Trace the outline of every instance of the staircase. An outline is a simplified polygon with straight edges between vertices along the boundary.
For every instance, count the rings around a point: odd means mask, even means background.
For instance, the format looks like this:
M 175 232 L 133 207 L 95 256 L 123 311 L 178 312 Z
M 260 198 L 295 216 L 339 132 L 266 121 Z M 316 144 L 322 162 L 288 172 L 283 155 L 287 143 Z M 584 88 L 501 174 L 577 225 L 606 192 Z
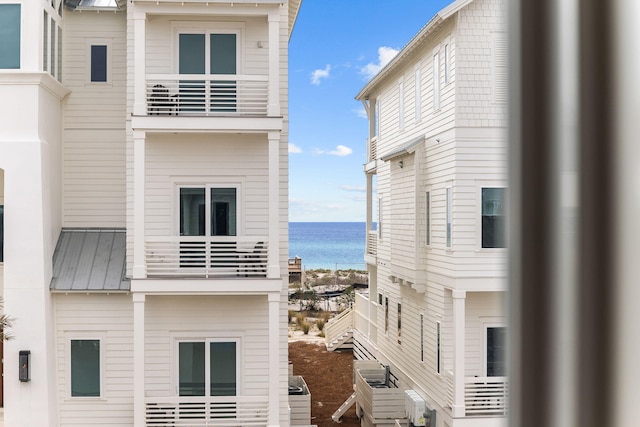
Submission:
M 352 309 L 347 309 L 329 321 L 324 327 L 325 337 L 325 343 L 328 351 L 332 351 L 340 349 L 353 348 L 353 313 Z
M 341 422 L 340 419 L 344 414 L 356 401 L 356 397 L 357 393 L 355 391 L 353 394 L 349 396 L 345 402 L 340 406 L 332 416 L 332 420 L 337 423 Z

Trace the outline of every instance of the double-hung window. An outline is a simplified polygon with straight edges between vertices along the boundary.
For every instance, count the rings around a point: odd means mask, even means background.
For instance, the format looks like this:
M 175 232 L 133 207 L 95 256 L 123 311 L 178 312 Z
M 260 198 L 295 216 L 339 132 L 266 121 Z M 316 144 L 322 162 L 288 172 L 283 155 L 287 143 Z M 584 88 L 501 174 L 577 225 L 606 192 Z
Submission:
M 101 397 L 101 339 L 70 339 L 70 393 L 71 397 Z
M 482 188 L 481 193 L 481 209 L 482 223 L 481 227 L 482 239 L 482 248 L 502 248 L 506 247 L 505 230 L 505 217 L 504 213 L 505 203 L 505 188 Z
M 239 349 L 237 340 L 206 340 L 187 340 L 178 342 L 178 392 L 180 396 L 234 396 L 238 394 L 239 382 L 238 378 L 239 368 L 238 363 Z

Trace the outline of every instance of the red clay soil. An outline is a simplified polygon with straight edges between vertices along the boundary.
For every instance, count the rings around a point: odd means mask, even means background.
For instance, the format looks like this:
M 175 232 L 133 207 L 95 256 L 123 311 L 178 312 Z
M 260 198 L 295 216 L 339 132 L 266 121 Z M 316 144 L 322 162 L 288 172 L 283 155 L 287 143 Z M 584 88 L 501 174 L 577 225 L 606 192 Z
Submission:
M 289 359 L 293 364 L 293 375 L 302 375 L 311 393 L 311 424 L 320 427 L 353 427 L 360 426 L 360 422 L 355 413 L 355 404 L 342 416 L 342 421 L 339 425 L 331 420 L 332 415 L 353 392 L 353 376 L 352 372 L 353 360 L 353 355 L 351 351 L 335 352 L 328 352 L 324 344 L 307 343 L 299 341 L 289 343 Z

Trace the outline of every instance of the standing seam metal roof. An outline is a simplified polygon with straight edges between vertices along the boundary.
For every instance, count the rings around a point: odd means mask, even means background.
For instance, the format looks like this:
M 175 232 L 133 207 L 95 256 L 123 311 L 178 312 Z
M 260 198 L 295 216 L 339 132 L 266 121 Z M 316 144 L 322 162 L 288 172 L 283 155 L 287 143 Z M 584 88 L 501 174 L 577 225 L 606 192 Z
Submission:
M 108 229 L 62 229 L 53 257 L 53 276 L 50 286 L 51 291 L 71 291 L 126 292 L 130 290 L 130 280 L 125 278 L 126 244 L 126 234 L 124 230 Z

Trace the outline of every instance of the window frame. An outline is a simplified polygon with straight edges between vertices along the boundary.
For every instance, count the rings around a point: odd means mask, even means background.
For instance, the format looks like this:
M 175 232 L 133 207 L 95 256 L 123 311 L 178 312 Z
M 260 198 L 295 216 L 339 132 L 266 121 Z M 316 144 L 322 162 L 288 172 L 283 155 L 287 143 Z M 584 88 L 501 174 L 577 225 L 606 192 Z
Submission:
M 385 294 L 384 301 L 384 331 L 385 335 L 388 335 L 389 325 L 389 297 Z
M 451 50 L 451 44 L 448 40 L 444 45 L 443 49 L 444 63 L 444 86 L 448 85 L 451 81 L 451 64 L 450 60 Z
M 210 208 L 210 189 L 215 188 L 236 188 L 236 232 L 235 237 L 242 236 L 244 231 L 243 187 L 245 182 L 241 180 L 230 180 L 230 181 L 216 180 L 215 182 L 201 183 L 207 180 L 203 177 L 202 181 L 194 180 L 185 181 L 179 180 L 173 182 L 173 186 L 175 190 L 173 206 L 173 235 L 180 237 L 180 188 L 205 188 L 205 220 L 209 219 L 205 224 L 205 235 L 201 237 L 209 238 L 216 237 L 210 234 L 210 219 L 206 214 Z M 206 233 L 209 229 L 209 234 Z
M 483 181 L 477 183 L 477 201 L 478 211 L 476 217 L 476 229 L 478 230 L 476 240 L 477 252 L 504 252 L 507 248 L 506 223 L 506 208 L 508 201 L 508 188 L 504 183 L 497 181 Z M 483 214 L 482 212 L 483 208 L 483 196 L 482 198 L 483 189 L 493 189 L 491 188 L 504 189 L 504 198 L 503 202 L 505 209 L 503 212 L 503 216 L 505 219 L 504 241 L 505 245 L 504 247 L 483 247 L 483 220 L 482 222 Z
M 488 358 L 488 328 L 503 328 L 505 331 L 505 338 L 508 333 L 507 323 L 503 321 L 495 321 L 482 324 L 482 373 L 483 377 L 490 378 L 502 378 L 507 376 L 495 376 L 489 377 L 487 372 Z M 504 356 L 506 360 L 506 353 Z M 506 344 L 505 349 L 506 351 Z
M 441 105 L 440 65 L 439 51 L 435 51 L 433 55 L 432 66 L 432 81 L 433 103 L 433 111 L 436 112 L 440 111 Z
M 419 314 L 419 330 L 420 337 L 419 349 L 420 363 L 424 365 L 425 359 L 425 346 L 424 323 L 425 317 L 424 312 L 420 311 Z
M 397 306 L 397 341 L 400 346 L 402 342 L 402 303 L 398 301 Z
M 445 201 L 446 205 L 445 214 L 445 245 L 448 250 L 452 249 L 453 245 L 453 227 L 452 223 L 453 199 L 453 195 L 452 186 L 447 186 L 445 189 Z
M 442 374 L 442 331 L 441 320 L 436 320 L 436 329 L 435 333 L 436 343 L 435 348 L 436 352 L 435 367 L 435 372 L 438 376 Z
M 17 11 L 19 18 L 16 22 L 17 22 L 17 28 L 14 29 L 18 31 L 18 35 L 17 58 L 11 58 L 13 59 L 17 59 L 17 66 L 0 67 L 0 70 L 18 70 L 22 69 L 23 57 L 23 51 L 22 51 L 24 35 L 23 21 L 24 13 L 24 9 L 21 2 L 17 2 L 13 3 L 0 3 L 0 8 L 12 6 L 17 7 Z M 16 47 L 12 45 L 13 46 L 9 46 L 10 51 L 14 51 Z
M 244 394 L 242 379 L 242 375 L 243 369 L 242 364 L 243 358 L 242 347 L 243 337 L 241 336 L 218 335 L 209 333 L 193 334 L 185 333 L 172 336 L 173 346 L 173 358 L 172 362 L 173 368 L 173 382 L 172 387 L 175 396 L 180 396 L 180 372 L 179 343 L 201 342 L 205 343 L 205 396 L 201 397 L 211 397 L 210 392 L 210 367 L 208 362 L 211 359 L 206 356 L 210 354 L 210 343 L 215 342 L 223 343 L 234 342 L 236 346 L 236 392 L 235 396 L 240 396 Z
M 421 84 L 421 64 L 422 63 L 418 62 L 415 67 L 414 76 L 414 103 L 415 103 L 414 107 L 415 123 L 420 123 L 422 118 L 422 112 L 421 105 L 422 101 Z
M 104 382 L 105 368 L 105 357 L 106 350 L 105 345 L 105 332 L 74 332 L 66 335 L 66 351 L 67 355 L 66 360 L 66 369 L 67 367 L 66 378 L 67 390 L 66 395 L 68 399 L 79 400 L 100 400 L 105 398 Z M 95 341 L 96 339 L 99 343 L 99 369 L 100 371 L 98 376 L 100 381 L 99 394 L 98 396 L 73 396 L 72 383 L 72 341 Z
M 432 209 L 431 190 L 427 190 L 429 191 L 425 191 L 425 247 L 430 247 L 432 243 L 432 228 L 431 230 L 432 222 Z
M 112 86 L 112 39 L 108 38 L 87 38 L 85 42 L 86 44 L 86 49 L 85 53 L 86 57 L 86 84 L 89 86 Z M 92 81 L 92 46 L 106 46 L 106 81 Z
M 243 62 L 245 24 L 241 22 L 205 22 L 183 21 L 171 21 L 173 35 L 172 40 L 173 45 L 172 50 L 173 54 L 172 63 L 174 74 L 179 74 L 179 62 L 180 58 L 179 45 L 179 39 L 181 34 L 205 34 L 205 75 L 210 74 L 210 39 L 209 35 L 214 34 L 236 34 L 236 75 L 243 74 Z

